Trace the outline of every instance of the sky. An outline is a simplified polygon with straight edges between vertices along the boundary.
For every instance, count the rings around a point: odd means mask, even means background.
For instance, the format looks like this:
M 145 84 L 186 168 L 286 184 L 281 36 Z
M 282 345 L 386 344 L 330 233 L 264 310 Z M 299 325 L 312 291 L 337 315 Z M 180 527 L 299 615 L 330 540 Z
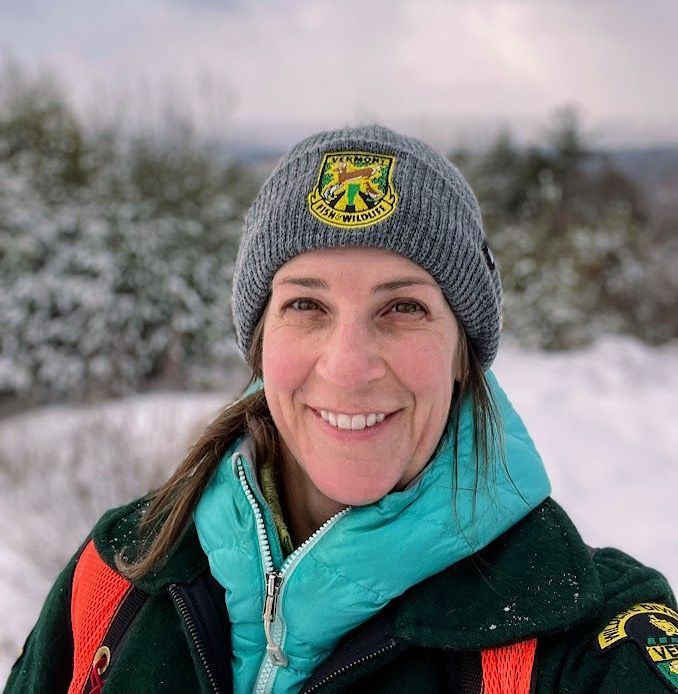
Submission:
M 578 107 L 583 125 L 599 143 L 647 144 L 678 141 L 678 89 L 674 86 L 678 65 L 678 3 L 674 0 L 414 0 L 347 0 L 337 4 L 323 0 L 118 0 L 114 3 L 94 3 L 83 0 L 4 0 L 0 5 L 0 52 L 33 70 L 49 69 L 67 89 L 79 109 L 95 120 L 120 117 L 153 127 L 171 111 L 190 119 L 198 129 L 223 138 L 247 138 L 287 146 L 308 131 L 371 120 L 457 146 L 506 125 L 525 138 L 545 129 L 556 108 L 569 104 Z

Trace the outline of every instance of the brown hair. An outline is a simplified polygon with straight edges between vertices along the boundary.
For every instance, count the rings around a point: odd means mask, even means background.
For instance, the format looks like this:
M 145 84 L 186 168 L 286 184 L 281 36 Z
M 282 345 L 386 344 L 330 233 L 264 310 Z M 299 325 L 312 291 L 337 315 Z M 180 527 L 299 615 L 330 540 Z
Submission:
M 255 459 L 264 463 L 278 459 L 281 448 L 281 442 L 267 405 L 263 390 L 259 389 L 252 393 L 246 394 L 223 409 L 208 426 L 171 477 L 148 497 L 149 503 L 139 523 L 141 549 L 134 558 L 127 559 L 124 550 L 116 556 L 116 567 L 130 581 L 137 580 L 162 564 L 188 525 L 195 508 L 224 454 L 235 438 L 247 434 L 252 438 Z M 487 482 L 489 476 L 488 461 L 493 460 L 496 451 L 503 451 L 499 415 L 486 379 L 470 342 L 460 325 L 459 341 L 461 378 L 454 390 L 446 432 L 452 432 L 454 447 L 453 473 L 455 481 L 457 476 L 457 448 L 461 405 L 469 393 L 472 400 L 472 411 L 476 491 L 480 480 Z M 262 376 L 262 355 L 264 315 L 254 331 L 247 360 L 253 371 L 249 386 Z M 446 433 L 438 445 L 439 450 L 445 441 Z

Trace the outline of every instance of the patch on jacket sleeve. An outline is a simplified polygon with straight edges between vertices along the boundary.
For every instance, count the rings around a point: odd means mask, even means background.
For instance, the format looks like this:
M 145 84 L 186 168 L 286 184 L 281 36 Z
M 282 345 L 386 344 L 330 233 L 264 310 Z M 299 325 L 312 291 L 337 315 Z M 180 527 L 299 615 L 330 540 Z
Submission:
M 601 652 L 627 640 L 633 640 L 644 654 L 649 665 L 672 691 L 678 692 L 678 612 L 664 605 L 655 603 L 640 603 L 616 616 L 597 636 Z

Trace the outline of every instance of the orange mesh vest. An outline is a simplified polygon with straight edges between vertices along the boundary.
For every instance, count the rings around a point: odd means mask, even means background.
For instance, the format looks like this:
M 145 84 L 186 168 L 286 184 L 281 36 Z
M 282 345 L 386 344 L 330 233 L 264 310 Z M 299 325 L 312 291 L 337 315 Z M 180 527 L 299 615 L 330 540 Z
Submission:
M 101 690 L 103 684 L 100 677 L 109 665 L 112 645 L 104 643 L 106 637 L 120 607 L 133 590 L 132 584 L 104 563 L 97 551 L 94 544 L 90 539 L 82 552 L 76 565 L 73 577 L 71 604 L 71 625 L 73 636 L 74 652 L 73 675 L 68 694 L 80 694 L 86 689 L 94 693 Z
M 123 620 L 123 629 L 129 624 L 143 602 L 143 597 L 135 598 L 132 584 L 104 563 L 90 539 L 77 562 L 73 578 L 71 606 L 71 619 L 74 647 L 73 675 L 68 694 L 100 693 L 104 683 L 102 677 L 111 660 L 111 655 L 123 633 L 111 634 L 111 626 L 122 611 L 128 612 L 131 619 Z M 506 646 L 481 651 L 482 679 L 481 688 L 469 686 L 464 694 L 530 694 L 533 669 L 537 640 L 533 639 Z M 456 657 L 451 651 L 450 657 Z
M 483 683 L 482 694 L 530 694 L 531 688 L 533 667 L 536 650 L 537 640 L 533 639 L 502 647 L 484 650 L 481 653 Z

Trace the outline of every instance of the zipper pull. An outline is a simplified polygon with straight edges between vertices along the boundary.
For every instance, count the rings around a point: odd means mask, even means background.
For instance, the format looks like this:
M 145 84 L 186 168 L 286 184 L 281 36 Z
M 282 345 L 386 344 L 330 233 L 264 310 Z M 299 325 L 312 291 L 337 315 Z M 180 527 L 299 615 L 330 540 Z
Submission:
M 279 573 L 274 571 L 266 574 L 266 594 L 263 615 L 263 619 L 270 622 L 274 621 L 276 616 L 278 595 L 283 580 L 283 576 Z
M 267 641 L 267 651 L 271 660 L 274 665 L 279 666 L 286 667 L 288 663 L 288 659 L 278 644 L 275 643 L 271 631 L 272 626 L 277 616 L 278 596 L 283 580 L 282 574 L 274 571 L 266 574 L 266 594 L 264 604 L 263 615 L 264 629 Z

